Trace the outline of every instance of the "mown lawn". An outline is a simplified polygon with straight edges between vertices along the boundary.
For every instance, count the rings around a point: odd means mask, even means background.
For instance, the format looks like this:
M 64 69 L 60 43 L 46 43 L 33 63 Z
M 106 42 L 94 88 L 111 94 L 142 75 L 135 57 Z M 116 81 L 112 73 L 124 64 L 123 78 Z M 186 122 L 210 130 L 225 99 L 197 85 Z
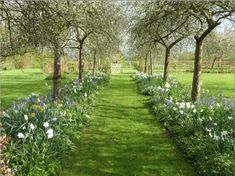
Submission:
M 14 100 L 21 97 L 25 97 L 29 96 L 32 92 L 42 94 L 47 94 L 51 90 L 52 84 L 52 80 L 44 80 L 48 76 L 39 69 L 24 69 L 22 70 L 18 70 L 0 71 L 0 92 L 1 108 L 5 109 L 9 107 Z M 203 87 L 211 92 L 211 94 L 218 96 L 221 94 L 234 100 L 234 74 L 230 74 L 202 73 L 203 83 Z M 187 86 L 188 86 L 191 91 L 192 73 L 178 72 L 172 74 L 181 82 Z M 75 78 L 77 75 L 70 75 L 67 77 Z M 136 72 L 132 69 L 128 70 L 133 73 Z M 68 81 L 68 78 L 61 81 L 64 82 Z
M 45 80 L 45 79 L 48 75 L 44 74 L 40 69 L 25 69 L 21 70 L 18 70 L 0 71 L 0 91 L 1 109 L 9 108 L 13 101 L 17 99 L 18 98 L 25 97 L 29 96 L 32 92 L 40 94 L 47 94 L 51 89 L 52 85 L 52 81 L 50 80 Z M 69 80 L 70 79 L 65 79 L 61 82 L 65 82 Z M 71 75 L 68 77 L 75 77 L 75 75 Z
M 194 176 L 193 168 L 184 158 L 180 152 L 177 149 L 171 139 L 163 128 L 157 123 L 155 118 L 149 111 L 145 105 L 149 98 L 138 93 L 136 84 L 132 79 L 128 73 L 112 75 L 111 84 L 99 93 L 95 99 L 94 112 L 92 116 L 92 122 L 90 126 L 83 131 L 80 140 L 77 145 L 77 150 L 68 162 L 65 170 L 61 176 L 145 176 Z
M 208 89 L 210 93 L 211 94 L 215 96 L 223 95 L 229 98 L 234 99 L 235 99 L 234 95 L 235 87 L 234 89 L 235 84 L 234 77 L 235 77 L 234 73 L 226 73 L 222 74 L 214 73 L 203 73 L 202 76 L 202 85 L 204 89 Z M 191 87 L 193 75 L 192 73 L 180 72 L 176 72 L 172 74 L 176 79 L 185 85 L 191 90 Z

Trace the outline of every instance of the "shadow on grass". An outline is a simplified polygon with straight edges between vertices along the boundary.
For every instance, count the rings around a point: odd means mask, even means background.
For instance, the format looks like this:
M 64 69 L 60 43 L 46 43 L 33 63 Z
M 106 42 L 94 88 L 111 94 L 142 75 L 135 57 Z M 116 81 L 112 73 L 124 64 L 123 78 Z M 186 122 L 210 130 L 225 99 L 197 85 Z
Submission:
M 94 107 L 94 113 L 91 125 L 83 131 L 81 138 L 77 145 L 77 150 L 66 164 L 63 176 L 145 176 L 194 176 L 193 168 L 189 165 L 175 147 L 172 142 L 167 136 L 164 129 L 159 126 L 154 118 L 149 112 L 148 108 L 146 107 L 147 97 L 138 94 L 135 83 L 130 79 L 128 75 L 114 75 L 111 81 L 111 84 L 102 91 L 97 98 Z

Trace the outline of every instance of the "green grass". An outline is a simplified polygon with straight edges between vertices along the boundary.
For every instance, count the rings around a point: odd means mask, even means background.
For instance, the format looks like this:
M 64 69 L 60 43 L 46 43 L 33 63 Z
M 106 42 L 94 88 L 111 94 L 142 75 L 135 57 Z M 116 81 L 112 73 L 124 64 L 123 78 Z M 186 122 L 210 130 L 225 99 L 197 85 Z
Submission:
M 45 78 L 49 75 L 43 74 L 43 72 L 39 69 L 25 69 L 21 70 L 18 70 L 0 71 L 0 92 L 1 108 L 5 109 L 6 108 L 10 107 L 10 106 L 14 100 L 18 98 L 25 97 L 29 96 L 32 92 L 42 94 L 47 94 L 51 89 L 52 85 L 52 81 L 50 80 L 45 80 Z M 65 81 L 69 81 L 67 80 L 62 80 Z
M 202 87 L 206 89 L 208 89 L 211 94 L 216 96 L 223 95 L 229 98 L 230 98 L 234 99 L 235 93 L 234 95 L 235 87 L 234 89 L 235 84 L 234 79 L 235 75 L 232 73 L 225 73 L 221 74 L 215 73 L 202 73 Z M 188 87 L 189 87 L 189 90 L 191 90 L 191 87 L 193 75 L 192 73 L 178 72 L 172 73 L 172 74 L 175 78 L 176 76 L 176 79 Z
M 150 113 L 145 105 L 147 102 L 147 97 L 138 94 L 135 82 L 131 80 L 130 75 L 126 73 L 112 76 L 111 84 L 99 93 L 95 101 L 93 118 L 90 126 L 83 131 L 80 140 L 77 145 L 77 151 L 71 158 L 66 165 L 66 168 L 62 175 L 67 176 L 146 176 L 193 176 L 194 174 L 192 167 L 187 163 L 168 136 L 163 128 L 157 123 L 155 118 Z
M 42 73 L 41 69 L 25 69 L 21 70 L 0 71 L 0 92 L 1 108 L 5 109 L 6 108 L 10 107 L 13 101 L 21 97 L 27 97 L 33 92 L 41 94 L 47 94 L 51 90 L 52 82 L 51 80 L 44 80 L 48 75 Z M 234 74 L 230 74 L 202 73 L 203 83 L 203 87 L 208 90 L 214 95 L 218 95 L 222 94 L 227 97 L 235 99 L 234 96 Z M 192 73 L 178 72 L 173 74 L 178 80 L 187 86 L 188 86 L 191 91 Z M 70 77 L 75 78 L 77 75 L 70 75 L 65 77 Z M 130 68 L 129 71 L 134 72 L 134 70 Z M 67 81 L 66 79 L 61 82 Z

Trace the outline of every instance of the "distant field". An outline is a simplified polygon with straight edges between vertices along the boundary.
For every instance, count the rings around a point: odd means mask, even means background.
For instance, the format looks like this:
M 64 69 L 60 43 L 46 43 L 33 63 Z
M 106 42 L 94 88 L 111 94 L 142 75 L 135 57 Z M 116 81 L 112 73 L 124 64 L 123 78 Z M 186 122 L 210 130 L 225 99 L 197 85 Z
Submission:
M 225 73 L 221 74 L 215 73 L 203 73 L 202 76 L 202 84 L 203 88 L 207 89 L 211 92 L 210 93 L 216 96 L 223 95 L 230 98 L 235 99 L 234 88 L 235 84 L 234 79 L 235 75 L 232 73 Z M 192 80 L 193 74 L 191 73 L 181 72 L 177 72 L 172 74 L 176 79 L 190 88 L 191 91 L 191 89 Z
M 6 108 L 10 107 L 11 103 L 18 98 L 25 97 L 29 96 L 32 92 L 42 94 L 47 94 L 51 89 L 52 85 L 52 81 L 50 80 L 46 80 L 44 79 L 48 76 L 39 69 L 24 69 L 22 70 L 21 70 L 0 71 L 0 92 L 1 108 L 5 109 Z M 69 77 L 75 77 L 75 75 L 73 75 Z M 67 79 L 62 81 L 68 81 L 68 79 Z

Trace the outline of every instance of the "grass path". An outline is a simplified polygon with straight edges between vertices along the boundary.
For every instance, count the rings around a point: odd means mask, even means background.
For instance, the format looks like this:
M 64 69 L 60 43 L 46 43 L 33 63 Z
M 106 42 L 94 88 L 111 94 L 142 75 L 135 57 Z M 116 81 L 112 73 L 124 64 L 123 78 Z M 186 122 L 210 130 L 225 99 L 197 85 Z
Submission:
M 103 90 L 100 93 L 96 98 L 93 117 L 91 126 L 85 129 L 78 144 L 78 150 L 71 159 L 62 176 L 192 176 L 194 175 L 192 167 L 188 164 L 174 146 L 171 139 L 168 138 L 164 131 L 149 112 L 145 105 L 147 97 L 138 94 L 136 86 L 128 74 L 120 74 L 112 77 L 111 84 Z

